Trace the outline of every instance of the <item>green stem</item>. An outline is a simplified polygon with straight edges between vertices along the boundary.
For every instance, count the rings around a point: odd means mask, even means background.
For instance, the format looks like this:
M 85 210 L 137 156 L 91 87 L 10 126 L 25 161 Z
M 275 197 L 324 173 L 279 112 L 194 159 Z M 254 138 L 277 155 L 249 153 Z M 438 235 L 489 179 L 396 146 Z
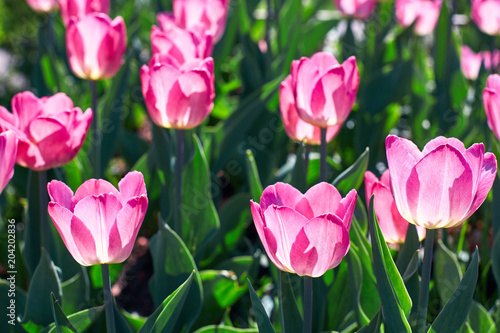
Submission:
M 100 144 L 101 142 L 98 118 L 97 101 L 97 81 L 89 81 L 90 88 L 91 94 L 91 105 L 93 114 L 92 125 L 92 138 L 93 150 L 94 174 L 97 179 L 101 178 L 101 172 L 102 174 L 101 165 L 101 160 Z
M 424 256 L 420 289 L 418 306 L 417 313 L 417 328 L 416 333 L 426 333 L 427 315 L 429 293 L 429 287 L 431 272 L 431 267 L 433 255 L 433 249 L 434 237 L 435 229 L 427 229 L 425 243 Z
M 319 181 L 321 182 L 326 181 L 326 173 L 327 175 L 326 169 L 327 165 L 326 163 L 327 149 L 326 134 L 327 128 L 321 128 L 320 159 L 320 177 Z
M 285 321 L 284 317 L 283 300 L 282 281 L 282 276 L 283 272 L 282 271 L 278 269 L 278 292 L 279 310 L 280 318 L 282 333 L 286 333 L 285 330 Z
M 184 157 L 184 147 L 185 135 L 184 130 L 177 129 L 175 130 L 176 136 L 176 151 L 175 174 L 175 195 L 176 201 L 175 218 L 176 216 L 174 229 L 182 239 L 182 176 Z
M 104 301 L 105 309 L 106 321 L 107 333 L 115 333 L 116 331 L 114 314 L 113 297 L 111 291 L 111 285 L 109 272 L 109 268 L 108 264 L 102 264 L 101 266 L 103 286 Z
M 313 278 L 309 276 L 304 276 L 304 289 L 303 310 L 304 314 L 303 327 L 303 333 L 312 333 L 312 317 L 313 295 Z
M 305 169 L 304 167 L 305 173 L 305 178 L 307 181 L 308 170 L 310 158 L 311 146 L 306 144 L 304 144 L 305 148 L 304 155 L 304 159 Z

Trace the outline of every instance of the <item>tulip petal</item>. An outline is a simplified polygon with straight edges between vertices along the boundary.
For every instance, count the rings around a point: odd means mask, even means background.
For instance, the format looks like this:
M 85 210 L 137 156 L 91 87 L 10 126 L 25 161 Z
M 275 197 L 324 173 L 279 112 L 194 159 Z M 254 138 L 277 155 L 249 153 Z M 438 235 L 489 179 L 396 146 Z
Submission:
M 379 224 L 385 240 L 388 243 L 395 243 L 402 244 L 405 240 L 409 222 L 404 219 L 400 214 L 395 204 L 393 196 L 389 188 L 380 182 L 379 182 L 374 185 L 372 193 L 375 195 L 374 200 L 374 207 Z
M 107 258 L 102 258 L 102 251 L 99 252 L 98 247 L 100 246 L 99 241 L 92 233 L 90 228 L 82 221 L 78 217 L 73 215 L 71 222 L 71 236 L 74 241 L 74 248 L 72 254 L 75 259 L 81 264 L 85 266 L 97 265 L 100 264 L 105 263 Z M 80 260 L 77 259 L 79 256 Z
M 477 188 L 482 171 L 483 162 L 484 158 L 485 151 L 484 144 L 480 143 L 474 144 L 464 152 L 464 156 L 471 169 L 473 178 L 473 183 L 472 187 L 474 194 Z
M 81 78 L 86 78 L 89 73 L 87 73 L 84 64 L 85 62 L 84 57 L 86 50 L 85 51 L 84 41 L 78 27 L 76 18 L 72 18 L 69 22 L 66 32 L 66 44 L 68 60 L 71 68 L 75 75 Z
M 74 209 L 76 204 L 81 200 L 87 197 L 92 196 L 97 196 L 103 194 L 113 194 L 117 198 L 121 199 L 121 195 L 112 184 L 105 180 L 101 179 L 89 179 L 82 184 L 77 190 L 72 200 L 72 210 Z
M 39 98 L 43 105 L 42 112 L 43 115 L 56 115 L 63 111 L 70 110 L 74 108 L 73 102 L 66 94 L 62 93 L 58 93 L 54 95 L 49 97 L 45 97 Z
M 123 18 L 119 16 L 114 19 L 103 36 L 100 45 L 98 45 L 97 56 L 96 54 L 99 71 L 99 76 L 95 79 L 102 79 L 114 76 L 120 68 L 123 62 L 122 58 L 126 48 L 127 37 L 125 24 Z
M 373 193 L 373 188 L 376 183 L 380 181 L 378 179 L 371 171 L 366 171 L 364 176 L 365 194 L 366 202 L 368 207 L 372 195 Z
M 300 116 L 306 121 L 317 126 L 324 127 L 336 125 L 345 121 L 350 111 L 348 95 L 344 83 L 344 69 L 341 66 L 331 69 L 320 78 L 313 87 L 310 97 L 310 106 L 311 114 L 306 114 L 299 112 Z
M 295 207 L 297 203 L 301 200 L 303 196 L 301 192 L 296 189 L 292 186 L 288 184 L 280 182 L 277 182 L 276 184 L 268 186 L 264 190 L 261 197 L 260 204 L 262 211 L 266 211 L 269 206 L 274 205 L 280 206 Z
M 0 134 L 0 155 L 2 156 L 0 160 L 0 194 L 13 176 L 14 172 L 14 167 L 16 160 L 17 154 L 18 140 L 14 131 L 7 131 Z
M 298 202 L 295 209 L 309 219 L 309 220 L 317 216 L 330 213 L 335 213 L 342 199 L 341 195 L 333 185 L 325 182 L 321 182 L 313 186 L 305 193 L 303 198 Z M 305 204 L 304 208 L 301 207 Z M 309 206 L 311 210 L 308 210 Z
M 339 66 L 339 64 L 335 57 L 331 54 L 326 52 L 316 52 L 310 59 L 316 66 L 319 76 L 323 76 L 325 74 L 331 69 L 335 67 Z
M 146 195 L 147 193 L 146 187 L 142 173 L 135 171 L 130 171 L 125 177 L 121 179 L 118 185 L 122 200 L 125 202 L 134 197 L 138 197 L 142 195 Z
M 345 227 L 350 230 L 352 218 L 356 204 L 357 198 L 357 192 L 353 188 L 346 196 L 346 197 L 341 200 L 339 206 L 338 204 L 337 210 L 333 213 L 342 220 Z
M 52 202 L 54 202 L 71 211 L 71 201 L 73 197 L 73 191 L 64 183 L 57 180 L 53 180 L 47 184 L 47 188 L 49 196 Z
M 41 114 L 43 107 L 42 103 L 32 92 L 27 91 L 16 94 L 12 100 L 12 109 L 15 119 L 15 126 L 22 132 L 27 132 L 31 121 Z
M 426 155 L 439 146 L 447 144 L 452 146 L 462 153 L 465 153 L 466 149 L 463 143 L 459 140 L 455 138 L 448 138 L 441 136 L 440 136 L 433 139 L 426 144 L 422 151 L 422 155 Z

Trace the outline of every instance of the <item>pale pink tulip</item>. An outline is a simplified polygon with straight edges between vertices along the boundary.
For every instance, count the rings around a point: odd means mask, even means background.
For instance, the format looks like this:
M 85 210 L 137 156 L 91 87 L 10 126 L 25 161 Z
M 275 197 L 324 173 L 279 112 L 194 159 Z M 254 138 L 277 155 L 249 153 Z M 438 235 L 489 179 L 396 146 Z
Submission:
M 486 87 L 483 91 L 483 99 L 484 105 L 489 127 L 500 141 L 500 75 L 494 74 L 489 76 L 487 80 Z
M 396 0 L 396 17 L 399 23 L 404 27 L 408 27 L 415 22 L 414 30 L 416 35 L 425 35 L 431 33 L 434 29 L 437 23 L 439 16 L 442 3 L 442 0 Z
M 210 113 L 213 107 L 213 100 L 215 96 L 214 89 L 213 58 L 199 59 L 192 59 L 179 66 L 175 60 L 163 55 L 154 55 L 148 65 L 144 65 L 141 69 L 141 76 L 142 90 L 146 105 L 151 118 L 159 127 L 180 129 L 189 129 L 199 125 Z
M 277 183 L 266 188 L 263 193 L 259 204 L 251 201 L 251 211 L 256 229 L 270 259 L 280 270 L 304 276 L 318 277 L 323 275 L 326 271 L 339 265 L 342 259 L 348 252 L 350 245 L 349 232 L 352 218 L 357 198 L 356 190 L 352 190 L 343 199 L 335 187 L 327 183 L 322 182 L 309 189 L 304 195 L 293 187 L 284 183 Z
M 500 64 L 500 50 L 493 50 L 493 57 L 490 51 L 486 51 L 478 52 L 477 54 L 473 52 L 470 48 L 465 45 L 461 47 L 461 60 L 460 58 L 461 69 L 464 75 L 468 79 L 473 80 L 477 79 L 480 71 L 481 65 L 484 60 L 484 66 L 487 71 L 498 68 Z
M 127 36 L 125 24 L 122 17 L 117 17 L 112 21 L 106 14 L 98 13 L 93 13 L 84 16 L 79 19 L 75 17 L 71 18 L 66 31 L 66 43 L 68 58 L 71 68 L 75 75 L 81 78 L 91 80 L 98 80 L 108 78 L 114 76 L 121 67 L 123 60 L 123 55 L 126 49 Z
M 481 30 L 485 33 L 491 35 L 500 35 L 500 0 L 472 0 L 471 13 L 471 17 L 479 28 Z
M 75 17 L 78 19 L 88 14 L 93 13 L 101 13 L 108 14 L 110 7 L 110 0 L 59 0 L 60 9 L 62 18 L 65 26 L 69 24 L 71 18 Z
M 392 244 L 401 244 L 405 242 L 407 230 L 408 230 L 409 222 L 404 219 L 399 212 L 394 200 L 391 188 L 389 169 L 387 169 L 382 175 L 380 181 L 371 171 L 366 171 L 364 177 L 366 201 L 368 204 L 372 195 L 374 195 L 374 207 L 376 216 L 385 241 Z M 420 241 L 425 238 L 425 228 L 416 226 Z
M 409 140 L 390 135 L 386 140 L 386 152 L 395 202 L 401 215 L 409 222 L 428 229 L 447 228 L 458 226 L 471 216 L 484 201 L 494 181 L 497 170 L 496 156 L 491 153 L 485 153 L 483 143 L 475 144 L 466 149 L 460 140 L 453 138 L 437 137 L 429 142 L 421 152 L 415 144 Z
M 334 0 L 335 5 L 337 8 L 343 15 L 352 17 L 363 20 L 368 18 L 371 14 L 375 8 L 377 2 L 370 0 Z
M 69 97 L 62 93 L 49 97 L 38 98 L 30 92 L 26 91 L 15 95 L 12 101 L 12 114 L 0 105 L 0 127 L 2 131 L 13 130 L 16 134 L 18 139 L 17 164 L 38 171 L 61 166 L 68 163 L 75 157 L 82 146 L 92 119 L 92 110 L 88 109 L 84 114 L 80 108 L 73 107 L 73 103 Z
M 291 74 L 281 83 L 280 90 L 280 110 L 285 130 L 288 136 L 293 140 L 310 145 L 320 145 L 321 137 L 321 128 L 310 124 L 302 120 L 299 115 L 295 105 L 295 99 L 293 93 Z M 327 127 L 326 139 L 328 143 L 335 137 L 340 130 L 343 124 Z
M 190 28 L 201 24 L 213 37 L 214 44 L 215 43 L 220 40 L 225 30 L 226 20 L 228 10 L 229 0 L 173 0 L 173 10 L 176 21 L 179 26 L 183 28 Z
M 42 13 L 46 13 L 51 12 L 58 9 L 59 7 L 58 0 L 25 0 L 28 4 L 34 11 Z
M 293 60 L 291 68 L 292 84 L 294 88 L 294 93 L 297 111 L 302 119 L 310 124 L 325 128 L 331 126 L 342 124 L 347 118 L 355 102 L 359 83 L 359 73 L 355 57 L 351 55 L 341 66 L 332 54 L 324 52 L 318 52 L 310 58 L 303 57 L 299 60 Z
M 48 212 L 67 248 L 77 262 L 85 266 L 123 262 L 129 257 L 139 230 L 145 216 L 148 204 L 147 194 L 143 176 L 140 172 L 134 171 L 127 174 L 118 184 L 119 191 L 111 184 L 105 180 L 99 179 L 91 179 L 85 182 L 79 187 L 74 195 L 71 189 L 65 183 L 55 180 L 51 181 L 47 186 L 48 192 L 51 200 L 48 206 Z
M 18 140 L 14 131 L 9 130 L 0 134 L 0 193 L 2 192 L 10 180 L 13 176 L 14 172 L 14 167 L 16 160 L 17 150 L 18 144 Z
M 209 33 L 199 26 L 188 29 L 184 29 L 177 26 L 172 15 L 167 13 L 160 13 L 157 17 L 159 23 L 159 27 L 153 26 L 151 34 L 152 54 L 163 54 L 175 59 L 180 66 L 185 62 L 194 58 L 203 59 L 211 56 L 213 48 L 212 37 Z

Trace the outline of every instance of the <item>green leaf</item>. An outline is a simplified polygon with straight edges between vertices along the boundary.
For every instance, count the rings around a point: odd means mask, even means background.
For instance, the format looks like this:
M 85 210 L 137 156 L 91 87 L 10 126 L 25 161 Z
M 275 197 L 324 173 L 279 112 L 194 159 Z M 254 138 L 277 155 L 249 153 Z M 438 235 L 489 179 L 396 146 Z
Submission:
M 72 325 L 78 332 L 82 332 L 92 324 L 103 314 L 104 310 L 104 306 L 100 306 L 98 307 L 90 308 L 73 314 L 68 316 L 68 320 Z M 48 333 L 57 333 L 58 331 L 57 327 L 52 323 L 49 328 Z
M 364 179 L 364 175 L 367 169 L 369 157 L 369 149 L 368 146 L 365 150 L 352 165 L 339 175 L 332 183 L 339 191 L 342 195 L 346 195 L 350 190 L 354 189 L 358 189 L 362 183 Z
M 165 333 L 173 331 L 174 326 L 186 300 L 186 297 L 191 286 L 195 272 L 193 271 L 186 281 L 181 285 L 163 301 L 163 302 L 147 320 L 146 322 L 139 331 L 139 333 L 161 332 Z
M 384 318 L 384 322 L 390 331 L 401 332 L 411 332 L 410 326 L 407 319 L 411 309 L 412 303 L 401 276 L 398 271 L 383 237 L 375 214 L 373 201 L 374 197 L 372 196 L 370 201 L 369 210 L 369 225 L 373 254 L 373 270 L 376 277 L 380 297 L 382 305 L 382 314 Z
M 349 280 L 349 284 L 354 310 L 355 311 L 358 324 L 358 326 L 363 326 L 369 323 L 369 319 L 363 310 L 361 303 L 361 292 L 363 288 L 363 272 L 361 262 L 357 253 L 356 247 L 352 247 L 346 257 L 348 265 Z
M 378 333 L 380 332 L 380 328 L 382 321 L 382 317 L 380 309 L 377 313 L 368 324 L 356 332 L 359 333 Z
M 494 239 L 493 245 L 491 251 L 491 255 L 492 269 L 495 280 L 498 288 L 500 288 L 500 232 L 497 232 L 497 234 Z M 493 206 L 500 206 L 499 204 L 497 204 Z M 500 219 L 500 214 L 499 217 Z
M 396 265 L 400 274 L 404 274 L 407 268 L 415 253 L 420 247 L 420 243 L 419 238 L 415 225 L 409 224 L 406 235 L 405 241 L 400 250 L 397 258 Z
M 492 333 L 497 331 L 495 324 L 491 316 L 488 312 L 484 307 L 484 306 L 477 302 L 473 300 L 469 313 L 469 323 L 473 331 L 476 332 Z
M 297 150 L 296 155 L 295 165 L 292 172 L 290 184 L 297 189 L 303 193 L 304 193 L 308 190 L 307 182 L 307 178 L 305 166 L 304 151 L 307 151 L 307 149 L 304 149 L 304 144 L 300 144 Z
M 89 297 L 89 280 L 88 275 L 86 269 L 80 266 L 80 272 L 67 281 L 65 281 L 61 284 L 64 297 L 64 301 L 62 307 L 65 313 L 74 313 L 81 308 L 81 304 L 87 304 Z
M 278 271 L 278 281 L 279 303 L 279 307 L 281 319 L 281 327 L 283 332 L 296 332 L 298 333 L 302 331 L 303 323 L 302 317 L 300 313 L 296 298 L 294 292 L 294 286 L 292 285 L 292 281 L 288 272 Z
M 246 150 L 246 162 L 248 179 L 251 193 L 252 193 L 252 197 L 255 202 L 260 202 L 260 198 L 263 191 L 263 187 L 259 175 L 255 159 L 251 150 Z
M 459 284 L 462 278 L 462 273 L 457 259 L 455 254 L 447 248 L 441 240 L 438 239 L 436 252 L 434 260 L 434 275 L 438 292 L 443 305 L 447 303 L 456 288 Z
M 460 328 L 467 318 L 471 304 L 478 277 L 479 258 L 477 247 L 476 249 L 471 262 L 458 286 L 451 297 L 432 324 L 428 332 L 444 333 L 451 332 L 456 332 Z
M 8 333 L 26 332 L 25 331 L 16 317 L 22 317 L 26 302 L 26 293 L 22 288 L 15 286 L 15 292 L 10 288 L 11 284 L 11 280 L 15 285 L 17 276 L 10 274 L 6 276 L 9 280 L 0 279 L 0 295 L 2 295 L 0 305 L 4 310 L 6 308 L 4 320 L 0 321 L 0 332 L 10 332 Z M 12 300 L 15 302 L 11 305 Z M 12 279 L 13 275 L 14 279 Z
M 257 333 L 260 331 L 256 329 L 244 329 L 236 328 L 228 326 L 220 325 L 210 325 L 201 328 L 195 331 L 194 333 Z
M 67 318 L 58 302 L 53 293 L 51 293 L 52 303 L 52 309 L 55 325 L 59 333 L 73 332 L 78 333 L 78 332 Z
M 275 331 L 269 318 L 259 298 L 251 284 L 250 280 L 248 280 L 248 287 L 250 295 L 252 306 L 258 327 L 260 333 L 274 333 Z

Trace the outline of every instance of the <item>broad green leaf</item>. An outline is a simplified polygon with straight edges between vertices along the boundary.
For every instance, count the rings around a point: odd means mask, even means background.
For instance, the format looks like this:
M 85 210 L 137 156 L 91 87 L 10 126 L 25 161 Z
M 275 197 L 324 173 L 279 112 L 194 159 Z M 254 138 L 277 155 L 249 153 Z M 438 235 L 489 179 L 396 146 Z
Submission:
M 278 279 L 279 307 L 281 322 L 281 327 L 283 332 L 298 333 L 302 331 L 303 322 L 302 319 L 294 292 L 294 287 L 289 273 L 281 271 L 278 271 Z
M 369 323 L 369 319 L 363 310 L 360 300 L 362 290 L 364 285 L 363 280 L 363 275 L 362 265 L 356 250 L 355 247 L 352 247 L 346 257 L 348 265 L 349 280 L 349 284 L 353 306 L 353 310 L 355 311 L 357 322 L 360 327 L 367 325 Z
M 68 316 L 68 320 L 72 325 L 78 332 L 82 332 L 98 319 L 104 312 L 104 306 L 99 306 L 81 311 Z M 48 333 L 59 333 L 57 328 L 53 323 L 49 328 Z
M 469 313 L 469 323 L 474 332 L 479 332 L 490 333 L 497 332 L 497 329 L 495 323 L 490 315 L 483 305 L 473 300 Z
M 65 313 L 75 313 L 76 311 L 81 309 L 81 304 L 87 304 L 89 297 L 89 280 L 88 275 L 86 269 L 80 266 L 80 272 L 67 281 L 65 281 L 61 284 L 64 297 L 64 301 L 62 304 L 62 308 Z
M 59 333 L 66 333 L 73 332 L 78 333 L 78 332 L 68 319 L 61 308 L 53 293 L 51 293 L 52 303 L 52 309 L 54 321 L 56 327 Z
M 366 171 L 368 165 L 369 155 L 369 150 L 368 146 L 365 150 L 352 165 L 339 175 L 332 183 L 339 191 L 342 195 L 346 195 L 350 191 L 353 189 L 358 189 L 362 183 L 364 179 L 364 175 Z
M 260 333 L 274 333 L 275 331 L 269 318 L 259 298 L 251 284 L 249 279 L 248 281 L 248 289 L 249 289 L 252 306 L 258 327 Z
M 323 286 L 319 294 L 324 298 L 317 300 L 314 296 L 318 295 L 316 285 L 320 283 L 320 279 L 315 279 L 313 302 L 317 304 L 324 304 L 325 301 L 327 305 L 326 311 L 321 308 L 325 306 L 319 305 L 317 308 L 326 313 L 328 327 L 340 331 L 343 323 L 349 312 L 354 308 L 353 301 L 349 286 L 349 278 L 347 260 L 343 260 L 335 269 L 335 277 L 334 282 L 327 286 Z M 322 328 L 321 319 L 318 324 L 320 331 Z M 313 325 L 316 320 L 317 315 L 315 312 L 314 316 Z M 316 301 L 322 301 L 320 302 L 316 303 Z
M 252 197 L 255 202 L 260 202 L 260 198 L 263 192 L 263 188 L 258 171 L 254 156 L 251 150 L 246 150 L 246 162 L 247 172 L 250 190 L 252 194 Z
M 378 333 L 380 332 L 380 328 L 382 321 L 382 317 L 380 309 L 377 313 L 368 324 L 357 331 L 357 333 Z
M 462 278 L 462 273 L 457 259 L 455 254 L 447 248 L 441 240 L 438 239 L 436 252 L 434 260 L 434 275 L 438 292 L 443 305 L 447 303 L 456 288 L 459 284 Z

